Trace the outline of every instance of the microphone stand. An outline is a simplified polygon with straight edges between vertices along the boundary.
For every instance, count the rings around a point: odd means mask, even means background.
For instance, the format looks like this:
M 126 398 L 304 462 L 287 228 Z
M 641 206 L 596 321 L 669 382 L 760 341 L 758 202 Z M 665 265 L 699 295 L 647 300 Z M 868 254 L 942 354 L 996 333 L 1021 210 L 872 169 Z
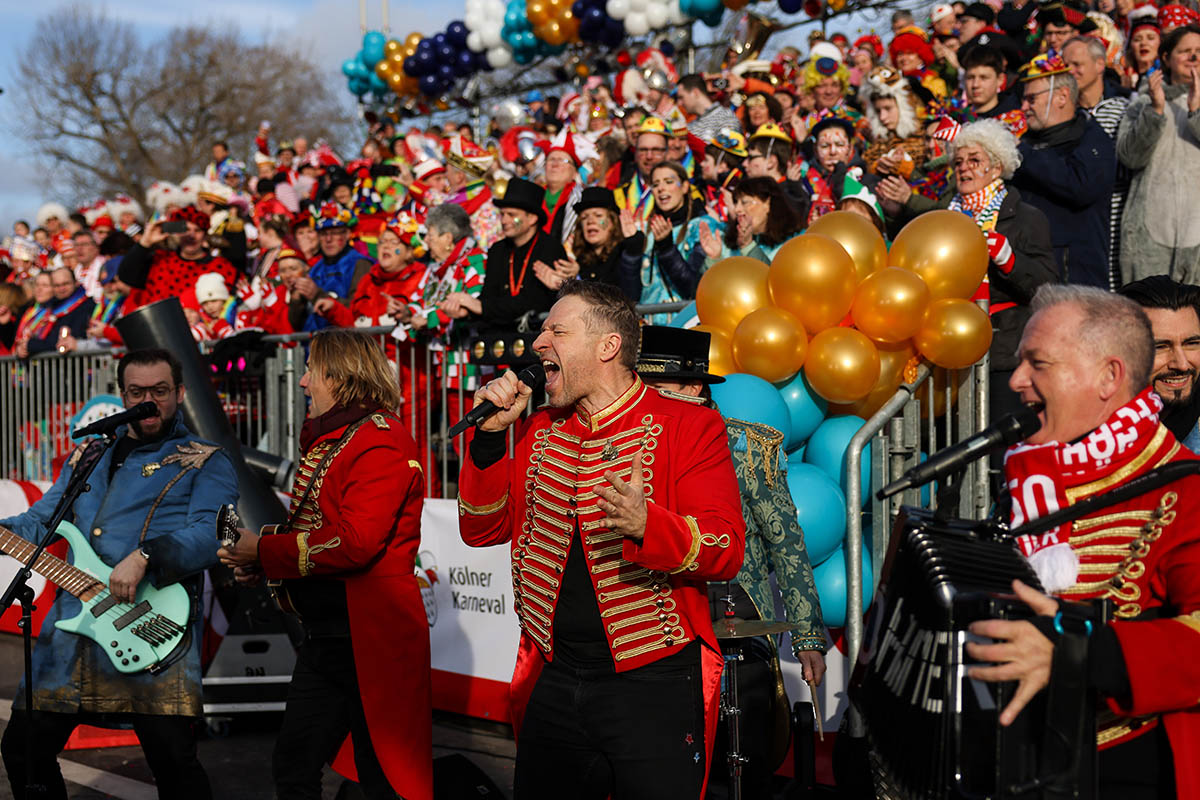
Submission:
M 97 464 L 116 441 L 115 433 L 108 433 L 103 439 L 94 441 L 87 446 L 72 473 L 41 538 L 30 557 L 13 577 L 0 600 L 0 613 L 6 611 L 16 602 L 20 602 L 22 611 L 19 623 L 22 634 L 24 649 L 25 712 L 27 720 L 25 798 L 45 798 L 46 786 L 37 782 L 35 774 L 35 726 L 33 716 L 32 623 L 35 595 L 28 582 L 32 578 L 34 566 L 56 534 L 57 527 L 64 520 L 78 498 L 90 488 L 88 481 Z

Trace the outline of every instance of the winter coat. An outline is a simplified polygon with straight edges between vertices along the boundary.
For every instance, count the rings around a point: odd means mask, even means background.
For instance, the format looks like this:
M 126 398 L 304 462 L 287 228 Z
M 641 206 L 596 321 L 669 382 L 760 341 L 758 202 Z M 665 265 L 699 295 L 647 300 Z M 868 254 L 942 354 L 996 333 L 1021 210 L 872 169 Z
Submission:
M 1078 110 L 1074 119 L 1041 131 L 1029 130 L 1018 145 L 1023 161 L 1010 183 L 1020 191 L 1025 201 L 1041 210 L 1049 221 L 1060 277 L 1068 282 L 1109 289 L 1108 256 L 1110 201 L 1116 174 L 1116 156 L 1113 142 L 1087 111 Z
M 1200 112 L 1188 114 L 1187 87 L 1183 85 L 1165 85 L 1164 90 L 1167 101 L 1164 114 L 1155 113 L 1147 91 L 1143 89 L 1131 102 L 1118 130 L 1117 149 L 1121 162 L 1133 171 L 1121 226 L 1120 262 L 1123 281 L 1129 282 L 1153 275 L 1166 274 L 1178 281 L 1190 284 L 1200 283 L 1200 206 L 1195 199 L 1200 182 Z

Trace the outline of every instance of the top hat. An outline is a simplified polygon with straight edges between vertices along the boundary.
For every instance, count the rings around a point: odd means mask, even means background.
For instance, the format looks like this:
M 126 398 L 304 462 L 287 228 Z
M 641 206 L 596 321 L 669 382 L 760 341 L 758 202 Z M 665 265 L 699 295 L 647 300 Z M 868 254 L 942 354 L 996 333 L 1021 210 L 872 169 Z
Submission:
M 709 373 L 709 350 L 711 335 L 707 332 L 690 329 L 661 326 L 643 326 L 642 331 L 642 342 L 636 371 L 645 379 L 659 378 L 684 381 L 698 381 L 708 384 L 724 382 L 726 378 Z
M 546 213 L 543 206 L 545 193 L 544 189 L 531 181 L 514 177 L 508 181 L 503 197 L 494 199 L 494 205 L 498 208 L 515 208 L 537 215 L 540 221 L 538 225 L 544 225 L 546 221 Z
M 577 215 L 588 209 L 597 208 L 609 210 L 615 213 L 619 213 L 619 209 L 616 203 L 613 191 L 601 186 L 591 186 L 583 189 L 580 201 L 576 202 L 573 207 Z

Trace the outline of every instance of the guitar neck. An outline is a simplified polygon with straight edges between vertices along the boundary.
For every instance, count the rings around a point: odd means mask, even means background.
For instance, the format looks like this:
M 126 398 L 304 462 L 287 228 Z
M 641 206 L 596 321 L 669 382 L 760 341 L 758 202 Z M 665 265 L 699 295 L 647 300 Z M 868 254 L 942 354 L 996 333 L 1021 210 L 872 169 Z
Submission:
M 88 600 L 97 592 L 103 589 L 103 584 L 93 576 L 44 551 L 33 566 L 33 571 L 83 600 Z M 7 529 L 0 526 L 0 551 L 25 564 L 37 546 Z

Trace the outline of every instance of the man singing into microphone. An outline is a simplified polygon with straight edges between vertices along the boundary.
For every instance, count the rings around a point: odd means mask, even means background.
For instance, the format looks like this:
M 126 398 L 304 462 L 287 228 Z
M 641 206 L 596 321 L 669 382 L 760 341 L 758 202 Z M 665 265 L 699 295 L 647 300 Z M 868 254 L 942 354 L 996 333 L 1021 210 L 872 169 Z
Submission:
M 100 460 L 88 481 L 91 488 L 76 501 L 67 519 L 85 534 L 95 555 L 113 568 L 108 589 L 121 603 L 129 603 L 147 580 L 157 588 L 179 582 L 196 598 L 206 569 L 215 565 L 215 517 L 219 506 L 237 503 L 237 483 L 231 459 L 216 445 L 196 438 L 185 426 L 178 408 L 184 396 L 180 363 L 166 350 L 151 349 L 128 352 L 118 363 L 118 383 L 127 409 L 150 400 L 158 414 L 117 429 L 118 441 Z M 137 733 L 162 798 L 211 798 L 209 782 L 195 752 L 202 714 L 200 646 L 202 620 L 193 618 L 190 643 L 183 658 L 159 674 L 118 672 L 97 641 L 56 629 L 54 623 L 80 614 L 80 600 L 67 591 L 60 591 L 43 622 L 33 658 L 35 716 L 32 725 L 24 713 L 23 684 L 0 745 L 14 798 L 25 798 L 27 738 L 34 734 L 37 748 L 33 765 L 36 780 L 48 788 L 47 798 L 67 798 L 57 758 L 77 724 L 130 722 Z M 54 485 L 28 511 L 0 523 L 27 540 L 38 541 L 84 451 L 81 445 L 71 456 Z
M 709 617 L 706 582 L 733 578 L 743 562 L 744 531 L 739 494 L 723 423 L 715 411 L 664 397 L 644 385 L 634 371 L 639 350 L 639 322 L 633 307 L 615 287 L 579 280 L 564 286 L 532 347 L 545 366 L 547 406 L 516 426 L 514 457 L 506 456 L 508 429 L 521 418 L 532 392 L 511 371 L 477 391 L 474 402 L 492 401 L 501 411 L 479 424 L 460 475 L 460 533 L 473 547 L 511 543 L 514 595 L 522 632 L 512 691 L 518 745 L 514 795 L 525 798 L 698 798 L 702 795 L 716 720 L 716 704 L 721 658 Z
M 1200 798 L 1200 603 L 1200 533 L 1195 524 L 1200 506 L 1200 477 L 1188 477 L 1094 512 L 1041 535 L 1020 537 L 1018 543 L 1052 597 L 1015 582 L 1016 593 L 1039 615 L 1031 622 L 989 621 L 973 623 L 971 633 L 997 640 L 992 644 L 967 644 L 969 655 L 992 665 L 971 667 L 970 677 L 991 681 L 1021 681 L 1000 722 L 1009 725 L 1029 700 L 1048 683 L 1055 645 L 1063 633 L 1059 602 L 1109 598 L 1116 613 L 1113 621 L 1093 626 L 1089 639 L 1089 684 L 1103 699 L 1098 714 L 1100 798 Z M 1155 350 L 1150 321 L 1134 301 L 1091 287 L 1047 285 L 1038 290 L 1020 345 L 1020 362 L 1009 384 L 1026 404 L 1043 403 L 1042 429 L 1006 454 L 1005 474 L 1013 499 L 1013 527 L 1119 487 L 1163 464 L 1196 459 L 1158 420 L 1163 404 L 1149 386 Z

